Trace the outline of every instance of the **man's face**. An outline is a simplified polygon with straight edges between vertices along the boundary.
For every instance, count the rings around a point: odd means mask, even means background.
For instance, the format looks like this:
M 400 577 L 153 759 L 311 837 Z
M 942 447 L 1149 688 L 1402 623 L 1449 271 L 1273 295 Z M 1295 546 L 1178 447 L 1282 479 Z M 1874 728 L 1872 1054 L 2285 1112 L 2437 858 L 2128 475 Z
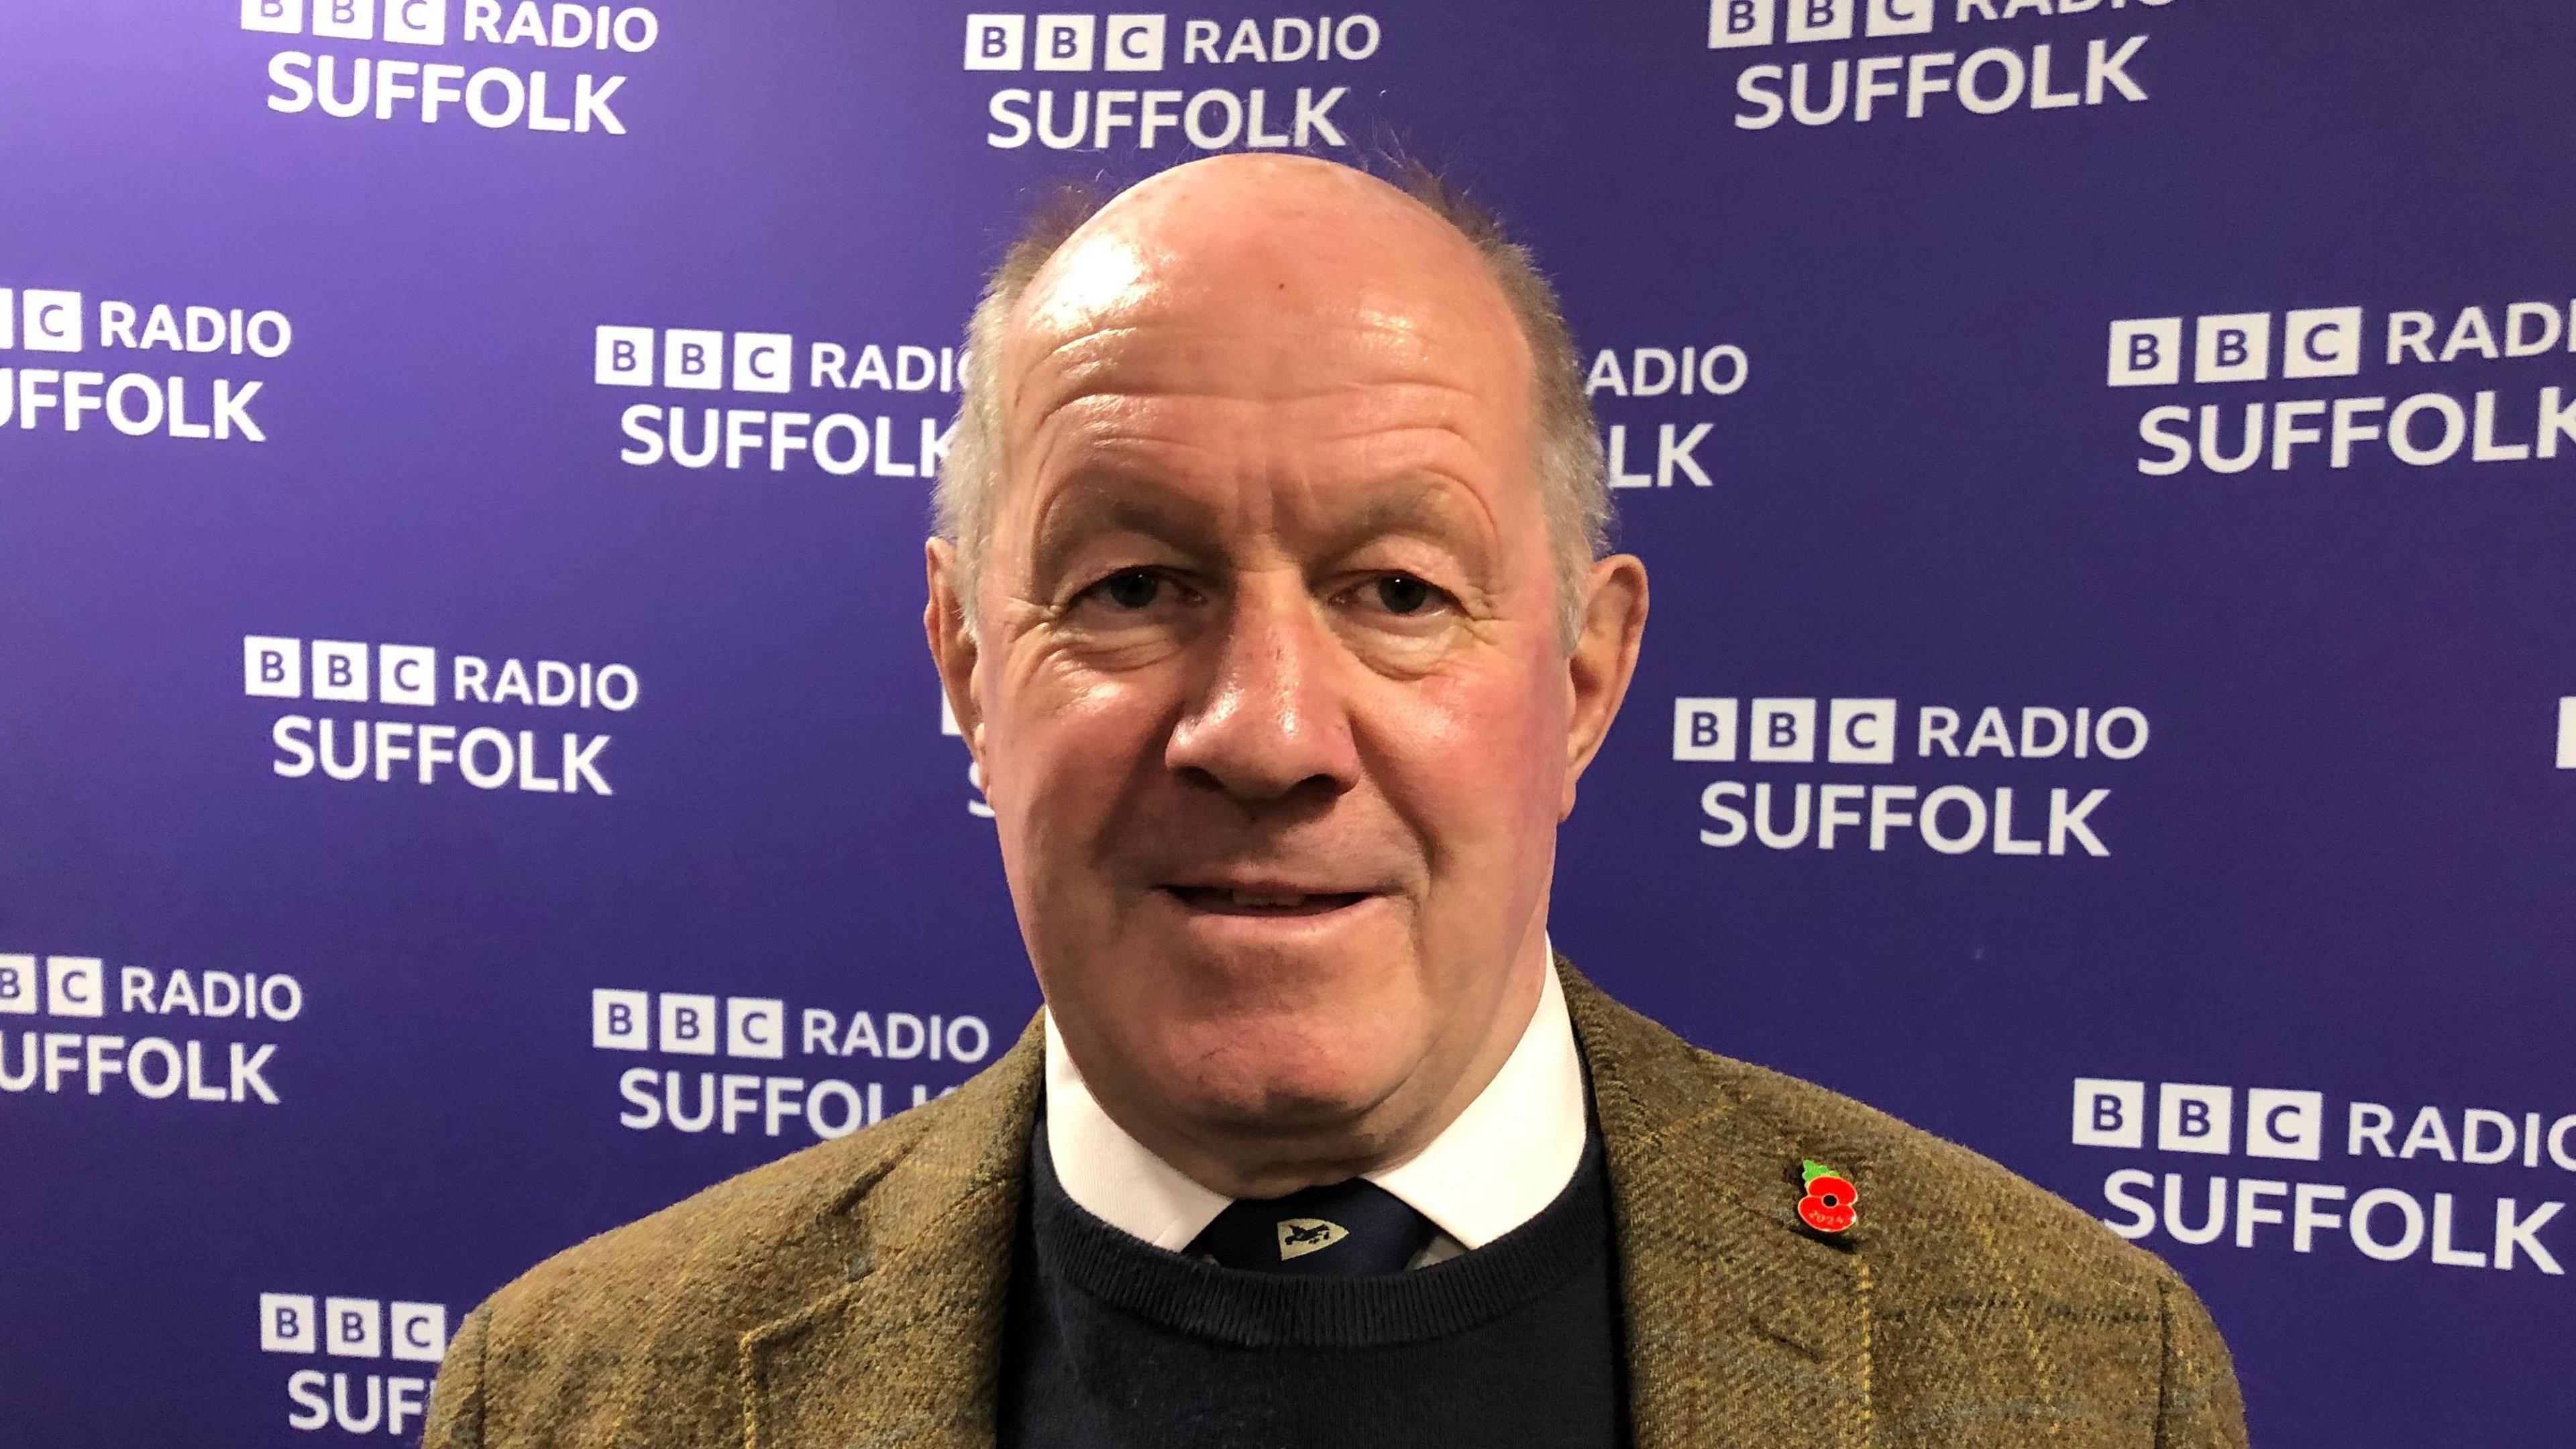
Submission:
M 1504 302 L 1467 247 L 1428 213 L 1357 174 L 1293 163 L 1242 193 L 1245 167 L 1167 177 L 1105 211 L 1039 274 L 1001 361 L 1008 469 L 988 543 L 972 644 L 952 632 L 942 658 L 980 761 L 1026 943 L 1066 1046 L 1114 1118 L 1177 1163 L 1265 1142 L 1288 1162 L 1371 1156 L 1447 1119 L 1499 1065 L 1535 1003 L 1554 831 L 1607 714 L 1561 646 L 1548 534 L 1532 469 L 1530 358 Z M 944 554 L 934 548 L 932 626 L 938 645 Z

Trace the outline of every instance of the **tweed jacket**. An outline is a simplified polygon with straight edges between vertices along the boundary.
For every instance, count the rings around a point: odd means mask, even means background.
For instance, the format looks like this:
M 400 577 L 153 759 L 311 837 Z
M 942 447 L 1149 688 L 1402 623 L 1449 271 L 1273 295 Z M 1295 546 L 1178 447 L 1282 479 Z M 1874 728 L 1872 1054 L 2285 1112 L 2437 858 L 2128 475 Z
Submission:
M 1558 960 L 1590 1080 L 1613 1194 L 1634 1439 L 1640 1449 L 1856 1449 L 1876 1445 L 2209 1449 L 2244 1445 L 2242 1408 L 2227 1351 L 2202 1306 L 2171 1269 L 2081 1212 L 1980 1157 L 1820 1088 L 1699 1050 L 1607 997 Z M 956 1093 L 733 1179 L 560 1254 L 499 1291 L 461 1322 L 432 1395 L 424 1449 L 988 1449 L 993 1443 L 1009 1265 L 1043 1079 L 1036 1028 Z M 1858 1186 L 1859 1221 L 1837 1238 L 1808 1231 L 1794 1211 L 1801 1160 L 1829 1162 Z

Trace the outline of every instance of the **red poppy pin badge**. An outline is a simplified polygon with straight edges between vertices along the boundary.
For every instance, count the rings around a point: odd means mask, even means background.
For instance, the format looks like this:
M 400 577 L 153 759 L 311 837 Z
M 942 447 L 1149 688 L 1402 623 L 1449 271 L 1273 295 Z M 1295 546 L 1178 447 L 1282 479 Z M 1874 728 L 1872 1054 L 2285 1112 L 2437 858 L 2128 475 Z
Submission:
M 1807 1226 L 1820 1233 L 1839 1234 L 1851 1228 L 1856 1220 L 1857 1191 L 1852 1182 L 1831 1168 L 1811 1159 L 1802 1163 L 1802 1181 L 1805 1195 L 1797 1202 L 1797 1214 Z

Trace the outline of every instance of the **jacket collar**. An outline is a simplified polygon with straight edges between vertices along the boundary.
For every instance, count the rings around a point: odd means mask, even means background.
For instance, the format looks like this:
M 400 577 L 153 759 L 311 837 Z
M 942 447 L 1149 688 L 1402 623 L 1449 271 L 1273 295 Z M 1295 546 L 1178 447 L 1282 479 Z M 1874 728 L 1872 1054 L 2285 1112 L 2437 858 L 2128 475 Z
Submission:
M 1759 1443 L 1777 1449 L 1857 1449 L 1869 1441 L 1872 1328 L 1868 1304 L 1871 1238 L 1867 1218 L 1834 1240 L 1811 1234 L 1795 1215 L 1801 1161 L 1823 1159 L 1867 1186 L 1871 1162 L 1858 1141 L 1801 1139 L 1751 1088 L 1766 1074 L 1708 1056 L 1594 988 L 1560 957 L 1569 1005 L 1585 1055 L 1608 1160 L 1618 1243 L 1634 1440 L 1639 1449 L 1676 1449 L 1722 1442 Z
M 1718 1063 L 1600 992 L 1559 956 L 1558 965 L 1604 1138 L 1617 1228 L 1634 1440 L 1639 1449 L 1679 1449 L 1727 1440 L 1791 1449 L 1857 1449 L 1868 1441 L 1872 1337 L 1867 1226 L 1828 1241 L 1804 1231 L 1794 1212 L 1797 1163 L 1818 1157 L 1867 1182 L 1868 1162 L 1858 1142 L 1805 1141 L 1751 1092 L 1756 1072 Z M 988 1449 L 993 1443 L 1010 1262 L 1043 1079 L 1042 1033 L 1035 1020 L 1008 1054 L 952 1095 L 926 1107 L 911 1150 L 839 1194 L 834 1215 L 860 1232 L 843 1277 L 797 1310 L 745 1334 L 741 1347 L 746 1449 L 836 1449 L 849 1444 Z
M 927 1114 L 908 1152 L 838 1195 L 835 1217 L 858 1226 L 858 1249 L 844 1265 L 844 1279 L 796 1311 L 756 1328 L 742 1340 L 745 1449 L 841 1449 L 845 1446 L 903 1445 L 911 1449 L 988 1449 L 992 1445 L 1010 1260 L 1042 1085 L 1042 1036 L 1035 1018 L 1012 1049 L 953 1094 L 914 1110 Z

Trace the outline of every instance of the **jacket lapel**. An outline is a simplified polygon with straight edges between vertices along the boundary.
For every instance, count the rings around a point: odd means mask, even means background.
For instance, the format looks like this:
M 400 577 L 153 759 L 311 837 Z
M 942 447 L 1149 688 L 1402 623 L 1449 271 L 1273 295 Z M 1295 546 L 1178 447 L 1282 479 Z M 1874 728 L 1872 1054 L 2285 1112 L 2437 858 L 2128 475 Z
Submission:
M 1560 958 L 1568 1004 L 1585 1057 L 1605 1142 L 1620 1256 L 1634 1437 L 1639 1449 L 1679 1449 L 1725 1443 L 1762 1444 L 1773 1449 L 1860 1449 L 1869 1438 L 1871 1347 L 1868 1220 L 1829 1240 L 1804 1230 L 1795 1214 L 1800 1159 L 1819 1159 L 1857 1177 L 1867 1204 L 1867 1165 L 1856 1143 L 1795 1141 L 1785 1126 L 1745 1099 L 1737 1078 L 1669 1032 L 1602 995 Z
M 1042 1034 L 1034 1023 L 1009 1054 L 950 1096 L 917 1110 L 936 1115 L 918 1129 L 913 1147 L 875 1179 L 855 1183 L 842 1198 L 842 1212 L 859 1223 L 861 1249 L 843 1265 L 845 1279 L 796 1311 L 753 1330 L 742 1341 L 745 1449 L 844 1449 L 848 1446 L 903 1445 L 931 1449 L 987 1449 L 991 1447 L 1010 1265 L 1026 1162 L 1042 1087 Z

